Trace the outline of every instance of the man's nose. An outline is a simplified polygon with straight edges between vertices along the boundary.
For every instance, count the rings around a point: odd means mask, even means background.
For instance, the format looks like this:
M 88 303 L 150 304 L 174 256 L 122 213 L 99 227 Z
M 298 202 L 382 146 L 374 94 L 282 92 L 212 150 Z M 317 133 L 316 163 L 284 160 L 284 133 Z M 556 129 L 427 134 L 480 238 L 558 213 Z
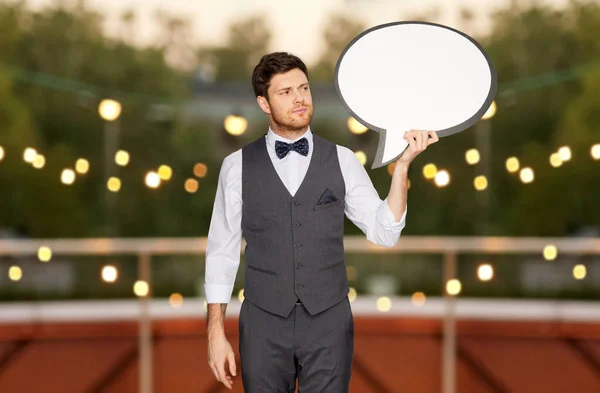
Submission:
M 302 95 L 299 90 L 296 90 L 294 94 L 294 102 L 300 102 L 304 101 L 304 97 Z

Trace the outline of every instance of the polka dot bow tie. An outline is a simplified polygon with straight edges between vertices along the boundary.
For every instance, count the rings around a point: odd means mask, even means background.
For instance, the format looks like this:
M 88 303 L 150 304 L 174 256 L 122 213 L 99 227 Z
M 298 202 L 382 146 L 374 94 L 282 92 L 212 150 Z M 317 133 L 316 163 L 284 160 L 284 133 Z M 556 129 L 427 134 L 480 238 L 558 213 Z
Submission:
M 303 138 L 293 143 L 288 143 L 281 141 L 275 141 L 275 148 L 277 156 L 281 159 L 287 155 L 289 151 L 294 150 L 303 156 L 307 156 L 309 149 L 309 144 L 307 138 L 303 136 Z

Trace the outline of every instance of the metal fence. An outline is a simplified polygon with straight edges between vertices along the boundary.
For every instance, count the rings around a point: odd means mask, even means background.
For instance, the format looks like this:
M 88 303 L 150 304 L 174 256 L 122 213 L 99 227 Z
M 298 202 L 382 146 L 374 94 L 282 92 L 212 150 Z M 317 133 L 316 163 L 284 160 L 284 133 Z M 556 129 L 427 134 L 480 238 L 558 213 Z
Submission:
M 430 237 L 402 236 L 396 246 L 387 248 L 376 245 L 361 236 L 348 236 L 343 239 L 346 252 L 367 254 L 388 253 L 396 254 L 411 253 L 443 255 L 443 278 L 439 285 L 444 288 L 447 281 L 457 276 L 457 255 L 474 253 L 497 254 L 523 254 L 540 255 L 548 244 L 554 245 L 561 254 L 600 255 L 600 238 L 518 238 L 496 237 Z M 137 256 L 139 279 L 147 282 L 152 289 L 151 269 L 153 256 L 168 255 L 201 255 L 206 253 L 207 238 L 154 238 L 132 239 L 117 238 L 113 239 L 96 238 L 92 239 L 50 239 L 0 240 L 0 256 L 36 256 L 41 245 L 50 248 L 53 256 L 68 255 L 100 255 L 111 256 L 120 255 Z M 452 393 L 456 392 L 456 297 L 449 295 L 443 288 L 443 338 L 442 361 L 442 393 Z M 139 298 L 139 346 L 140 352 L 139 393 L 149 393 L 153 392 L 152 381 L 152 344 L 150 302 L 152 295 L 151 289 L 148 295 Z M 241 255 L 246 243 L 242 240 Z

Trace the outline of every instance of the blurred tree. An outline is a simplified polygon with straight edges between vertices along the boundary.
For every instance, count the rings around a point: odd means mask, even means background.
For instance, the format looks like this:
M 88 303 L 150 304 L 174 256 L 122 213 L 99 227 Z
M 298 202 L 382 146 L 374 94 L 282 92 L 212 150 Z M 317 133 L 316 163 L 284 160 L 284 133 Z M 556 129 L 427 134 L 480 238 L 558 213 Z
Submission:
M 264 16 L 252 16 L 232 23 L 229 28 L 228 38 L 225 46 L 204 46 L 199 49 L 198 56 L 200 66 L 210 70 L 213 80 L 220 82 L 240 81 L 250 83 L 253 68 L 263 55 L 267 53 L 272 35 L 267 26 L 269 26 Z
M 340 55 L 353 38 L 366 29 L 364 22 L 352 17 L 340 14 L 330 14 L 324 26 L 323 35 L 323 43 L 324 47 L 318 60 L 315 65 L 309 67 L 309 74 L 311 78 L 311 82 L 320 82 L 333 83 L 336 64 Z

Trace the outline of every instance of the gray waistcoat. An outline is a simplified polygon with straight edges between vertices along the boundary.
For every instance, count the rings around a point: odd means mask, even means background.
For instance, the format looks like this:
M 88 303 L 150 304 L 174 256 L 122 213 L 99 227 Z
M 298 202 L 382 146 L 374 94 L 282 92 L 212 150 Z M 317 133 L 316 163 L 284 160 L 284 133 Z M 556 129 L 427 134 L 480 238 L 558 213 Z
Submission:
M 264 136 L 242 148 L 242 189 L 243 209 L 241 226 L 246 243 L 245 254 L 245 276 L 244 295 L 246 300 L 267 311 L 282 316 L 290 315 L 298 298 L 312 315 L 327 309 L 345 298 L 348 294 L 348 287 L 343 244 L 345 184 L 342 175 L 335 144 L 313 133 L 313 152 L 307 173 L 296 194 L 292 197 L 277 173 L 268 154 Z M 335 195 L 325 204 L 317 204 L 327 188 Z

